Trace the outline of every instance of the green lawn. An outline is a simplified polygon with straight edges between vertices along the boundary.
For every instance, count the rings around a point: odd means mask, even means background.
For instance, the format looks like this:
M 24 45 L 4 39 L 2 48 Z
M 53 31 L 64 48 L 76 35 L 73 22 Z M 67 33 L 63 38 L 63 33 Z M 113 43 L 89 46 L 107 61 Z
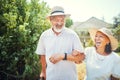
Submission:
M 120 55 L 120 52 L 117 53 Z

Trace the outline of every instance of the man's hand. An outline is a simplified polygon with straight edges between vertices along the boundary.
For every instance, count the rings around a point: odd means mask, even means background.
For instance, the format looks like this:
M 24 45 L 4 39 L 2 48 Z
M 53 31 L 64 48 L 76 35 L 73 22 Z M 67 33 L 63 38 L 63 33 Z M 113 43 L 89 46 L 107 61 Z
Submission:
M 46 80 L 46 62 L 45 55 L 41 55 L 40 58 L 40 62 L 42 66 L 41 73 L 40 74 L 40 78 L 43 77 L 44 77 L 45 80 Z
M 46 72 L 45 71 L 41 71 L 40 75 L 40 79 L 44 78 L 44 80 L 46 80 Z
M 60 61 L 63 60 L 65 54 L 54 54 L 49 58 L 50 62 L 53 62 L 51 63 L 55 64 Z

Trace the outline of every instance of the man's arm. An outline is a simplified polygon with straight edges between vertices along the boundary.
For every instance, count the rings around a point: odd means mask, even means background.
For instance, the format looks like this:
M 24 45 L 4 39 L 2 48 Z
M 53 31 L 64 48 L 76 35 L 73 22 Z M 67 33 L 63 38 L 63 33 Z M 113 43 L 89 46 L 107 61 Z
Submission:
M 67 60 L 72 61 L 76 63 L 81 63 L 85 58 L 85 57 L 84 53 L 80 53 L 79 51 L 75 50 L 74 49 L 72 53 L 67 55 Z
M 80 51 L 74 51 L 70 54 L 67 54 L 66 56 L 66 60 L 76 62 L 78 63 L 82 61 L 83 59 L 84 61 L 85 55 L 84 54 L 79 52 Z M 50 57 L 49 61 L 50 59 L 50 63 L 51 62 L 54 64 L 64 59 L 65 58 L 65 54 L 64 53 L 62 54 L 54 54 Z
M 45 55 L 41 55 L 40 57 L 40 61 L 42 68 L 41 70 L 40 77 L 44 77 L 45 79 L 46 80 L 46 62 Z

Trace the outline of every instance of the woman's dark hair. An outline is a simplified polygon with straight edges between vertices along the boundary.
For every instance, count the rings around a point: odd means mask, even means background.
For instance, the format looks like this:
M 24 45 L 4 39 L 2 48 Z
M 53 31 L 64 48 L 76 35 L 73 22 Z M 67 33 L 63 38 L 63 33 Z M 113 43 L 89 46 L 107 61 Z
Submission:
M 109 54 L 112 52 L 112 48 L 110 43 L 109 43 L 108 44 L 107 43 L 105 47 L 105 51 L 108 55 Z

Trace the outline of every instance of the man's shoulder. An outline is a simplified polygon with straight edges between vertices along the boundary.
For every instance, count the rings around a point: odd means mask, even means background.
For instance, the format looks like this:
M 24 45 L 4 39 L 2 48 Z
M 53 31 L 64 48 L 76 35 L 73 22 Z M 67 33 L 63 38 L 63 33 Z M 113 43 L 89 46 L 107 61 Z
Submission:
M 43 32 L 42 33 L 40 36 L 41 38 L 45 38 L 51 34 L 51 29 L 48 29 Z
M 74 30 L 67 28 L 65 28 L 65 32 L 68 34 L 77 34 Z
M 50 34 L 51 30 L 51 28 L 46 30 L 40 35 L 45 35 Z

